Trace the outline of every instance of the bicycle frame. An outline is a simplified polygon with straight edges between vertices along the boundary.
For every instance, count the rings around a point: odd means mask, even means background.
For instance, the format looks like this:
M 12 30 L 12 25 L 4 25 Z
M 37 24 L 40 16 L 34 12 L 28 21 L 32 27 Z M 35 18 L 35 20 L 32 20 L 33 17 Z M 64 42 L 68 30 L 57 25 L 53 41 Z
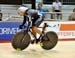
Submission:
M 44 25 L 42 29 L 42 33 L 38 38 L 34 35 L 31 30 L 33 28 L 29 26 L 25 28 L 28 29 L 23 31 L 28 33 L 29 32 L 30 32 L 32 36 L 33 35 L 35 40 L 36 39 L 41 39 L 43 37 L 41 36 L 45 34 L 45 32 L 44 32 L 46 27 L 48 27 L 48 26 L 45 22 Z
M 46 34 L 45 33 L 45 31 L 46 27 L 50 27 L 50 26 L 46 24 L 48 23 L 44 23 L 43 29 L 41 26 L 42 30 L 42 34 L 37 38 L 36 37 L 32 32 L 31 29 L 32 27 L 29 26 L 33 24 L 30 22 L 29 23 L 29 19 L 26 19 L 26 22 L 28 22 L 28 24 L 26 28 L 27 29 L 23 31 L 26 32 L 30 32 L 34 37 L 36 39 L 41 39 L 42 35 Z M 24 29 L 24 28 L 23 27 L 23 29 Z

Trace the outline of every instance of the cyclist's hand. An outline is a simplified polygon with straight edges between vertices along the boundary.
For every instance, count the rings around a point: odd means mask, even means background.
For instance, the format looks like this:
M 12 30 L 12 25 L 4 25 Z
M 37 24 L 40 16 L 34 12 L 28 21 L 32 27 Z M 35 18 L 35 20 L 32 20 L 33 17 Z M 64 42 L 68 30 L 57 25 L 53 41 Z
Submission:
M 20 24 L 19 29 L 22 29 L 23 27 L 23 25 L 21 25 Z

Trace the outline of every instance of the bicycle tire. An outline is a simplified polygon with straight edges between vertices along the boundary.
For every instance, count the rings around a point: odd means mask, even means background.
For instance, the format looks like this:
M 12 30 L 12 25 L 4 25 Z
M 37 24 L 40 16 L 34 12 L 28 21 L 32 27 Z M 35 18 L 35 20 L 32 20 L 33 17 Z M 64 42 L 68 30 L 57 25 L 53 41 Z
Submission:
M 27 48 L 29 46 L 31 38 L 29 34 L 21 31 L 22 32 L 15 33 L 17 34 L 13 37 L 12 44 L 13 48 L 17 50 L 23 50 Z
M 52 31 L 50 31 L 46 33 L 45 37 L 44 37 L 42 42 L 40 43 L 42 43 L 41 47 L 46 50 L 49 50 L 55 47 L 58 41 L 58 37 L 56 33 Z M 44 39 L 48 39 L 49 40 L 44 40 Z

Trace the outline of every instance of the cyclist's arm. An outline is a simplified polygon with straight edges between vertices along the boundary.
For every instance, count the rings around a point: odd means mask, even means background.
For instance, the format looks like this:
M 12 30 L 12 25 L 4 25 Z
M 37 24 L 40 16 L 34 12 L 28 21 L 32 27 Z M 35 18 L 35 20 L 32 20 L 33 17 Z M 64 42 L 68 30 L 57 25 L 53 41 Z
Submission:
M 24 16 L 23 23 L 21 24 L 22 26 L 26 23 L 27 19 L 30 19 L 26 16 Z
M 26 17 L 25 15 L 23 21 L 22 25 L 24 25 L 26 22 Z

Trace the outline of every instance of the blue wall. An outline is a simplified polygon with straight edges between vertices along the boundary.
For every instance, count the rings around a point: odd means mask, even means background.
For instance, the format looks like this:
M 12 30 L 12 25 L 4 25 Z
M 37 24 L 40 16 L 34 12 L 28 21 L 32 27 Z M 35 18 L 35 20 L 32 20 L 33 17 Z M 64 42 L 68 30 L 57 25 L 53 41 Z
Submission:
M 16 32 L 19 32 L 21 30 L 17 27 L 22 23 L 18 22 L 0 22 L 0 40 L 10 40 L 14 37 L 12 36 L 16 34 Z

